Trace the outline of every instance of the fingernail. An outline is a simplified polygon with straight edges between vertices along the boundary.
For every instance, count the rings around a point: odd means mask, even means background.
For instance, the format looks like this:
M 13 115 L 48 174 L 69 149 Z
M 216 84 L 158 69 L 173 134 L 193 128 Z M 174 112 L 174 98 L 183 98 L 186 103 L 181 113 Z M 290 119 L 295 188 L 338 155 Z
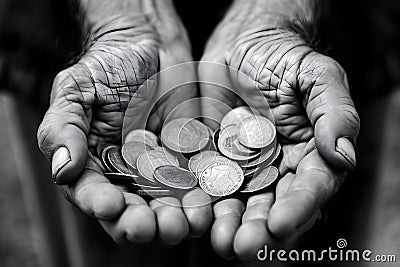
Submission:
M 356 162 L 355 151 L 353 145 L 350 141 L 350 140 L 345 137 L 340 137 L 342 138 L 338 138 L 336 142 L 336 151 L 340 153 L 354 168 L 356 164 Z
M 60 171 L 67 163 L 71 161 L 69 150 L 65 147 L 61 147 L 57 149 L 57 151 L 53 154 L 52 163 L 52 175 L 53 181 L 57 183 L 57 176 Z

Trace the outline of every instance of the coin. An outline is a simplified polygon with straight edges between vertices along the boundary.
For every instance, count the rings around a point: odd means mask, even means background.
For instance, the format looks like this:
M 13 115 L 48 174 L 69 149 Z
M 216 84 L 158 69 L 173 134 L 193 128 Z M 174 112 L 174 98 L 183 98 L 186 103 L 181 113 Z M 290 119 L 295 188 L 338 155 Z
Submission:
M 124 185 L 128 187 L 129 188 L 133 187 L 137 189 L 162 189 L 162 187 L 149 184 L 140 183 L 140 180 L 138 181 L 139 176 L 130 174 L 112 173 L 104 173 L 105 176 L 111 183 L 120 185 Z
M 274 124 L 268 119 L 264 117 L 260 116 L 253 116 L 244 119 L 238 126 L 239 131 L 238 132 L 238 139 L 240 143 L 247 147 L 252 148 L 263 148 L 268 147 L 274 145 L 274 141 L 276 140 L 276 130 Z
M 131 183 L 135 181 L 138 176 L 133 174 L 112 173 L 110 173 L 108 172 L 103 175 L 112 183 L 120 183 L 122 184 L 127 183 Z
M 278 177 L 279 172 L 277 168 L 273 166 L 268 166 L 270 167 L 265 168 L 248 182 L 244 185 L 243 190 L 239 191 L 242 193 L 249 193 L 261 190 L 267 187 L 273 183 Z
M 153 147 L 153 148 L 158 146 L 158 138 L 155 134 L 150 131 L 143 129 L 137 129 L 133 130 L 127 134 L 125 140 L 125 144 L 130 142 L 134 141 L 146 144 L 147 145 Z
M 172 163 L 169 165 L 173 165 L 177 164 L 177 166 L 179 165 L 179 161 L 176 156 L 169 151 L 168 150 L 168 149 L 161 147 L 156 147 L 154 150 L 158 152 L 168 160 Z
M 226 157 L 217 155 L 218 156 L 211 156 L 203 158 L 200 162 L 198 162 L 196 169 L 195 167 L 195 172 L 194 172 L 196 176 L 201 174 L 207 167 L 216 162 L 232 161 L 227 158 Z
M 210 165 L 201 173 L 199 181 L 200 187 L 208 194 L 212 196 L 226 196 L 231 194 L 238 190 L 242 184 L 244 179 L 243 171 L 237 163 L 232 161 L 225 161 L 221 162 L 215 162 Z
M 253 167 L 244 169 L 244 176 L 247 177 L 248 177 L 256 172 L 259 168 L 256 166 L 257 167 Z
M 155 169 L 160 166 L 169 165 L 179 166 L 179 163 L 176 158 L 168 158 L 169 156 L 165 153 L 163 151 L 155 150 L 151 150 L 143 153 L 138 157 L 136 165 L 137 165 L 137 169 L 140 175 L 146 179 L 151 182 L 155 182 L 155 180 L 153 176 L 154 174 Z
M 259 155 L 261 151 L 252 150 L 242 145 L 237 139 L 238 138 L 237 127 L 236 125 L 229 125 L 220 131 L 220 135 L 218 141 L 218 147 L 223 155 L 234 160 L 240 160 L 238 161 L 247 160 L 253 158 Z
M 114 170 L 118 171 L 120 173 L 130 173 L 130 171 L 127 166 L 126 166 L 121 154 L 120 148 L 118 147 L 114 147 L 108 150 L 108 161 Z
M 270 149 L 270 151 L 268 150 L 258 158 L 255 159 L 250 161 L 245 164 L 241 165 L 242 168 L 251 168 L 255 166 L 261 166 L 265 167 L 270 165 L 271 164 L 278 158 L 281 151 L 281 147 L 280 144 L 277 144 L 276 149 L 274 148 Z
M 204 159 L 208 157 L 214 156 L 218 156 L 220 155 L 219 152 L 210 150 L 206 150 L 208 151 L 203 151 L 194 155 L 190 158 L 188 163 L 188 167 L 190 171 L 195 172 L 197 168 L 199 163 Z
M 146 151 L 149 151 L 153 149 L 152 147 L 144 143 L 139 142 L 135 141 L 131 141 L 126 143 L 122 146 L 121 152 L 122 150 L 122 156 L 128 166 L 134 169 L 137 169 L 136 163 L 137 159 L 140 155 Z
M 246 118 L 254 115 L 252 111 L 249 107 L 245 106 L 241 106 L 231 110 L 225 115 L 221 121 L 221 128 L 223 128 L 229 125 L 234 125 L 238 124 Z
M 197 185 L 197 178 L 190 172 L 184 169 L 174 166 L 161 166 L 156 168 L 154 172 L 154 178 L 160 183 L 168 187 L 179 189 L 190 189 Z
M 109 161 L 108 157 L 108 153 L 110 149 L 114 148 L 118 148 L 118 146 L 114 145 L 109 145 L 105 147 L 104 147 L 102 151 L 101 152 L 101 157 L 103 165 L 107 171 L 113 171 L 111 164 Z
M 209 134 L 208 128 L 204 124 L 199 121 L 194 119 L 185 118 L 173 119 L 164 126 L 161 132 L 161 139 L 163 144 L 170 149 L 177 152 L 186 153 L 192 153 L 201 150 L 204 146 L 208 144 Z
M 213 144 L 214 142 L 214 146 L 217 150 L 218 148 L 218 143 L 219 135 L 221 130 L 220 128 L 215 131 L 214 132 L 212 138 Z
M 274 147 L 270 149 L 263 149 L 259 157 L 249 160 L 239 164 L 242 168 L 249 168 L 254 167 L 262 163 L 266 162 L 270 160 L 274 157 L 276 149 Z

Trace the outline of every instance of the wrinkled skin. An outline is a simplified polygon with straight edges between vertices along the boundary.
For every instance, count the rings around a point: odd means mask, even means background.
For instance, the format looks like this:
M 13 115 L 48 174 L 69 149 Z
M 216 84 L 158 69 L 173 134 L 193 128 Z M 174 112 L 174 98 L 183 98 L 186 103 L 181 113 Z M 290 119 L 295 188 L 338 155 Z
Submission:
M 217 253 L 226 258 L 237 256 L 244 260 L 255 258 L 258 250 L 266 244 L 270 245 L 283 240 L 289 242 L 311 227 L 320 215 L 320 208 L 339 188 L 345 176 L 345 171 L 351 170 L 355 166 L 354 147 L 359 130 L 359 119 L 350 96 L 345 72 L 336 61 L 313 50 L 299 32 L 294 31 L 287 23 L 281 27 L 271 26 L 279 19 L 252 15 L 253 10 L 249 12 L 239 10 L 236 14 L 228 14 L 227 18 L 218 26 L 208 43 L 202 60 L 223 64 L 241 71 L 254 82 L 269 103 L 278 133 L 278 140 L 283 146 L 283 158 L 279 167 L 282 177 L 274 190 L 266 194 L 251 197 L 248 201 L 248 207 L 243 216 L 243 222 L 229 228 L 217 218 L 212 231 L 212 244 Z M 201 96 L 217 99 L 233 107 L 241 104 L 232 92 L 211 85 L 201 84 Z M 199 67 L 199 76 L 201 80 L 209 80 L 226 74 L 218 68 L 210 68 L 208 63 Z M 204 116 L 221 119 L 223 115 L 222 110 L 203 101 L 202 110 Z M 353 155 L 350 159 L 339 153 L 336 147 L 337 139 L 345 136 L 346 152 Z M 263 205 L 249 206 L 250 201 L 260 201 Z M 215 128 L 218 124 L 208 120 L 209 125 Z M 242 86 L 233 90 L 246 90 L 246 86 Z M 234 80 L 237 76 L 231 75 L 227 79 Z M 239 207 L 231 213 L 239 214 Z M 227 242 L 220 242 L 224 237 Z
M 98 219 L 104 228 L 116 242 L 147 242 L 157 238 L 169 244 L 179 243 L 188 233 L 194 236 L 201 235 L 211 222 L 211 206 L 205 205 L 203 209 L 182 209 L 178 207 L 182 202 L 197 205 L 210 201 L 201 190 L 194 190 L 182 199 L 166 198 L 161 202 L 155 200 L 148 204 L 139 196 L 122 192 L 104 177 L 97 154 L 98 149 L 105 143 L 120 143 L 123 115 L 130 99 L 139 86 L 160 69 L 191 60 L 190 49 L 186 35 L 174 11 L 164 5 L 168 0 L 155 1 L 163 12 L 141 12 L 125 17 L 109 17 L 100 25 L 95 25 L 83 56 L 76 64 L 57 75 L 53 85 L 50 107 L 38 131 L 39 147 L 52 163 L 53 178 L 59 184 L 67 184 L 63 187 L 67 198 L 84 212 Z M 248 200 L 246 211 L 242 202 L 221 217 L 216 218 L 212 231 L 212 244 L 217 253 L 226 258 L 236 255 L 243 259 L 254 258 L 258 249 L 277 239 L 293 239 L 312 226 L 318 216 L 320 207 L 338 190 L 346 171 L 351 169 L 355 163 L 344 158 L 336 149 L 337 139 L 345 136 L 353 147 L 359 128 L 359 120 L 350 97 L 344 71 L 334 60 L 313 51 L 299 34 L 285 27 L 278 29 L 263 21 L 244 14 L 222 22 L 209 41 L 203 60 L 229 65 L 239 70 L 256 82 L 272 109 L 280 140 L 283 145 L 283 159 L 279 167 L 283 176 L 274 191 L 254 196 Z M 170 110 L 178 104 L 195 96 L 195 88 L 190 88 L 183 92 L 168 96 L 150 117 L 149 130 L 157 131 Z M 233 107 L 239 103 L 234 95 L 203 84 L 200 89 L 203 96 L 216 98 Z M 204 68 L 200 65 L 198 74 L 201 80 L 209 80 L 210 76 L 225 76 L 212 68 Z M 204 103 L 202 107 L 204 116 L 223 118 L 221 111 Z M 192 70 L 178 74 L 190 81 L 194 79 Z M 145 97 L 138 105 L 137 110 L 140 117 L 140 108 L 151 102 Z M 183 112 L 186 117 L 196 113 L 192 108 Z M 163 92 L 148 92 L 149 98 Z
M 41 150 L 52 163 L 53 180 L 62 185 L 67 199 L 87 214 L 96 218 L 113 239 L 118 243 L 131 242 L 140 243 L 158 239 L 168 244 L 177 244 L 188 235 L 199 236 L 208 228 L 212 218 L 211 205 L 204 205 L 200 208 L 180 208 L 181 201 L 195 205 L 209 203 L 209 196 L 196 190 L 187 194 L 183 199 L 169 198 L 154 200 L 149 204 L 139 196 L 123 192 L 104 177 L 101 162 L 97 157 L 99 149 L 106 143 L 121 144 L 123 116 L 130 100 L 140 85 L 160 70 L 179 63 L 191 61 L 190 45 L 186 33 L 169 1 L 156 1 L 154 9 L 142 11 L 138 10 L 138 14 L 108 17 L 100 24 L 92 26 L 85 51 L 77 63 L 57 75 L 52 88 L 50 106 L 38 130 L 38 141 Z M 169 94 L 150 116 L 148 128 L 156 133 L 171 109 L 177 104 L 196 96 L 196 87 L 188 86 L 176 93 Z M 141 107 L 149 106 L 152 96 L 164 93 L 150 91 L 145 94 L 146 98 L 140 100 L 137 108 L 138 116 L 142 116 Z M 186 69 L 186 72 L 180 72 L 178 77 L 192 81 L 195 74 L 194 69 Z M 197 108 L 193 107 L 183 112 L 185 117 L 192 116 Z

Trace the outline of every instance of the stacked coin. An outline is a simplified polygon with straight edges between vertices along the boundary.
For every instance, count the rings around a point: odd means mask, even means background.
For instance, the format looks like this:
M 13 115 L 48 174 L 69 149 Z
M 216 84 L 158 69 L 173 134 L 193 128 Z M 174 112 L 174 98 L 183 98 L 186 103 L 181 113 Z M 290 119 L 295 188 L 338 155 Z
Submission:
M 106 171 L 105 175 L 113 183 L 126 186 L 128 190 L 141 195 L 163 196 L 171 195 L 191 189 L 198 185 L 207 193 L 212 196 L 221 197 L 233 194 L 234 192 L 249 193 L 264 189 L 274 182 L 278 176 L 278 170 L 271 165 L 280 153 L 280 146 L 276 144 L 276 134 L 274 124 L 266 118 L 252 113 L 249 107 L 239 107 L 228 112 L 222 120 L 220 128 L 214 131 L 198 120 L 189 118 L 182 118 L 171 120 L 163 126 L 160 137 L 162 146 L 159 145 L 159 138 L 152 132 L 142 129 L 136 129 L 127 134 L 122 148 L 114 145 L 106 146 L 101 153 L 101 158 Z

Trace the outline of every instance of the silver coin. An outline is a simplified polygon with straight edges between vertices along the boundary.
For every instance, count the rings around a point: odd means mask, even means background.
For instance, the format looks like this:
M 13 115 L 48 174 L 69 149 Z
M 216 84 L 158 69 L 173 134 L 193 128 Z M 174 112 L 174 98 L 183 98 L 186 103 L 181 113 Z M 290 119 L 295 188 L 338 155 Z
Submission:
M 150 131 L 143 129 L 137 129 L 133 130 L 126 135 L 124 143 L 126 144 L 127 143 L 134 141 L 146 144 L 147 145 L 153 147 L 153 148 L 158 146 L 158 138 L 155 134 Z
M 239 191 L 242 193 L 249 193 L 258 191 L 264 189 L 270 185 L 278 178 L 279 172 L 277 168 L 273 166 L 268 166 L 270 167 L 265 168 L 248 182 L 244 185 L 243 190 Z
M 260 156 L 250 160 L 241 162 L 239 165 L 243 168 L 249 168 L 254 167 L 262 163 L 269 161 L 274 157 L 276 150 L 276 148 L 274 147 L 270 149 L 262 149 Z
M 237 160 L 241 161 L 250 159 L 256 157 L 261 153 L 260 151 L 252 150 L 242 145 L 238 140 L 237 125 L 229 125 L 220 131 L 220 135 L 218 141 L 218 147 L 222 154 L 233 160 Z
M 214 132 L 212 138 L 213 143 L 216 149 L 218 149 L 218 143 L 219 135 L 221 130 L 220 128 L 215 131 Z
M 236 125 L 238 124 L 246 118 L 252 116 L 254 116 L 254 114 L 250 108 L 246 106 L 241 106 L 231 110 L 227 113 L 226 114 L 221 121 L 221 128 L 223 128 L 229 125 Z
M 184 169 L 174 166 L 161 166 L 156 168 L 154 172 L 154 178 L 160 183 L 168 187 L 179 189 L 183 189 L 187 190 L 192 188 L 196 186 L 198 181 L 196 177 L 190 172 Z
M 131 174 L 113 173 L 105 173 L 104 175 L 111 183 L 119 185 L 124 185 L 128 187 L 133 187 L 145 189 L 162 189 L 162 187 L 158 186 L 157 185 L 148 183 L 148 184 L 144 183 L 141 181 L 139 176 Z
M 115 170 L 121 173 L 130 173 L 130 171 L 127 166 L 126 166 L 121 154 L 121 151 L 119 147 L 114 147 L 108 150 L 108 160 L 111 165 L 113 168 Z
M 268 150 L 259 157 L 244 164 L 241 164 L 241 167 L 244 168 L 251 168 L 256 166 L 260 167 L 261 166 L 265 167 L 270 165 L 271 164 L 278 158 L 281 151 L 281 147 L 280 144 L 277 144 L 276 148 L 271 148 L 273 149 Z
M 118 183 L 122 184 L 135 182 L 138 177 L 138 176 L 133 174 L 117 173 L 108 173 L 110 172 L 104 173 L 104 175 L 111 183 Z
M 156 182 L 153 176 L 156 168 L 167 165 L 179 166 L 179 163 L 175 157 L 171 158 L 169 158 L 170 156 L 163 151 L 157 150 L 150 150 L 152 151 L 147 151 L 143 153 L 138 157 L 136 165 L 138 171 L 140 175 L 146 179 L 151 182 Z
M 199 183 L 201 188 L 209 195 L 218 197 L 230 195 L 239 189 L 243 182 L 244 178 L 243 172 L 239 165 L 235 162 L 231 161 L 226 161 L 222 162 L 216 162 L 207 167 L 200 175 Z
M 144 143 L 139 142 L 135 141 L 131 141 L 126 143 L 122 146 L 121 152 L 122 150 L 122 156 L 128 166 L 134 169 L 137 169 L 136 162 L 137 162 L 137 158 L 143 153 L 147 151 L 149 151 L 153 149 L 152 147 Z
M 191 172 L 196 172 L 198 165 L 202 160 L 208 157 L 217 156 L 221 155 L 220 154 L 219 152 L 210 150 L 206 150 L 208 151 L 203 151 L 194 155 L 190 158 L 188 163 L 188 167 Z
M 154 150 L 160 153 L 170 161 L 172 163 L 169 165 L 173 165 L 177 164 L 177 166 L 179 165 L 179 161 L 177 157 L 173 154 L 173 150 L 172 152 L 170 151 L 166 148 L 160 147 L 156 147 Z
M 109 145 L 105 147 L 104 147 L 102 151 L 101 152 L 101 158 L 103 165 L 107 171 L 113 171 L 113 169 L 110 162 L 109 163 L 108 154 L 109 150 L 113 148 L 118 148 L 118 146 L 114 145 Z
M 211 156 L 203 158 L 200 162 L 198 162 L 197 166 L 195 169 L 194 174 L 199 177 L 200 174 L 208 167 L 212 164 L 216 162 L 223 162 L 228 161 L 230 162 L 231 160 L 223 156 L 216 155 L 218 156 Z
M 186 153 L 192 153 L 200 150 L 208 144 L 210 138 L 208 128 L 204 124 L 199 121 L 194 119 L 185 118 L 173 119 L 164 126 L 161 132 L 161 139 L 163 144 L 170 149 L 177 152 Z
M 247 147 L 252 148 L 261 148 L 272 147 L 276 139 L 276 132 L 275 125 L 268 119 L 264 117 L 260 116 L 253 116 L 244 119 L 238 126 L 238 139 L 240 143 Z

